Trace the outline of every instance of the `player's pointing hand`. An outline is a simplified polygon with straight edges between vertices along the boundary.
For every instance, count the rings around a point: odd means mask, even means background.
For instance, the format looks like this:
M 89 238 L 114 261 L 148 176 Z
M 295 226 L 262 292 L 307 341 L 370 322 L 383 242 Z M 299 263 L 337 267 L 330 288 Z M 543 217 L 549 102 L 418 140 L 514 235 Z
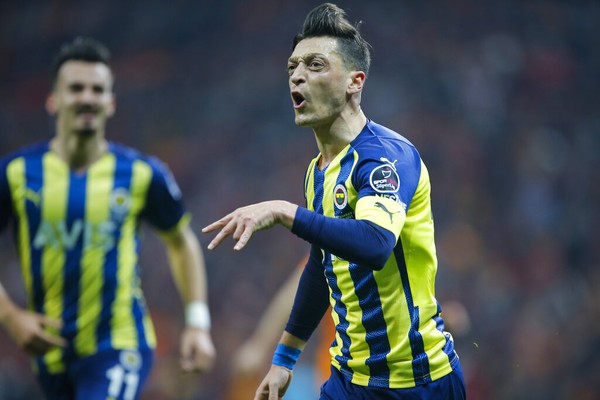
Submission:
M 262 230 L 269 228 L 276 224 L 281 224 L 291 230 L 295 215 L 298 206 L 289 202 L 280 200 L 273 200 L 259 203 L 239 208 L 215 222 L 212 223 L 202 229 L 203 234 L 222 228 L 208 246 L 209 251 L 215 248 L 227 237 L 231 235 L 236 242 L 233 250 L 241 250 L 249 241 L 253 233 Z

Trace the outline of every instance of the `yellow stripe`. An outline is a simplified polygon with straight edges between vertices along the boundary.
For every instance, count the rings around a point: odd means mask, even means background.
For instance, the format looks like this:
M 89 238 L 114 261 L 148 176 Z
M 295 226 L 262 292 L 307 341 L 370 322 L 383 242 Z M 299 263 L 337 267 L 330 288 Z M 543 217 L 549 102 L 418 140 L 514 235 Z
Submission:
M 84 236 L 86 242 L 82 250 L 80 284 L 80 292 L 77 322 L 78 333 L 75 339 L 75 348 L 78 355 L 93 355 L 97 349 L 97 342 L 96 333 L 102 309 L 102 289 L 104 282 L 104 265 L 107 248 L 101 245 L 103 239 L 96 236 L 100 234 L 100 224 L 110 220 L 110 195 L 113 189 L 116 160 L 113 154 L 107 154 L 90 167 L 87 175 L 86 194 L 85 226 L 88 230 Z
M 347 310 L 346 316 L 346 320 L 349 324 L 346 333 L 350 339 L 350 354 L 359 354 L 364 356 L 364 352 L 370 351 L 366 345 L 366 331 L 362 325 L 362 319 L 363 315 L 355 291 L 354 283 L 348 272 L 349 262 L 335 257 L 333 259 L 333 272 L 337 278 L 337 285 L 342 296 L 341 300 L 344 305 L 352 308 Z M 339 158 L 343 157 L 348 151 L 344 150 L 330 163 L 328 168 L 325 172 L 322 204 L 324 216 L 335 217 L 335 207 L 334 190 L 341 168 Z M 352 206 L 356 197 L 351 182 L 349 173 L 349 177 L 345 183 L 347 188 L 349 205 Z M 342 342 L 338 336 L 338 345 L 335 350 L 336 354 L 341 354 Z M 358 375 L 354 374 L 352 381 L 359 384 L 364 382 L 355 382 L 355 379 L 360 379 Z M 334 321 L 339 323 L 339 318 L 336 314 Z M 351 361 L 348 365 L 352 368 Z
M 43 184 L 41 190 L 42 205 L 41 216 L 41 223 L 47 222 L 56 227 L 65 225 L 68 203 L 69 181 L 69 172 L 64 163 L 51 153 L 46 153 L 42 160 L 43 174 Z M 55 243 L 55 245 L 47 244 L 43 248 L 41 258 L 41 273 L 43 289 L 45 293 L 44 302 L 44 313 L 51 318 L 60 319 L 63 311 L 63 296 L 64 278 L 65 248 L 62 243 Z M 65 370 L 65 366 L 62 360 L 62 350 L 57 348 L 47 353 L 44 358 L 45 362 L 50 373 L 57 373 Z
M 148 344 L 151 348 L 155 348 L 157 344 L 157 340 L 150 314 L 146 312 L 146 314 L 143 321 L 144 327 L 146 334 L 146 340 Z
M 147 164 L 137 160 L 133 165 L 130 193 L 131 198 L 130 211 L 121 228 L 121 235 L 118 245 L 118 263 L 116 300 L 113 305 L 113 319 L 111 323 L 113 342 L 114 348 L 136 348 L 138 344 L 135 328 L 135 322 L 131 311 L 133 298 L 141 294 L 134 292 L 134 270 L 138 260 L 136 249 L 135 236 L 137 227 L 136 217 L 144 206 L 146 195 L 152 176 L 152 170 Z
M 408 313 L 404 311 L 408 309 L 406 297 L 401 294 L 402 288 L 395 255 L 392 253 L 384 268 L 378 271 L 372 272 L 376 281 L 382 307 L 382 313 L 385 321 L 390 350 L 387 361 L 391 372 L 397 377 L 403 381 L 413 381 L 411 361 L 412 361 L 412 352 L 409 341 L 408 335 L 401 335 L 396 333 L 403 332 L 408 332 L 411 324 L 410 318 Z M 404 368 L 394 368 L 394 365 L 399 365 L 404 362 Z
M 27 214 L 25 208 L 26 193 L 25 162 L 24 158 L 17 158 L 10 163 L 7 168 L 7 176 L 9 183 L 11 192 L 13 195 L 13 206 L 18 217 L 19 224 L 18 229 L 18 250 L 20 258 L 23 280 L 29 308 L 33 310 L 33 296 L 31 267 L 30 244 L 30 235 Z
M 306 191 L 307 209 L 314 211 L 313 200 L 315 196 L 314 187 L 314 172 L 315 164 L 319 158 L 317 157 L 311 161 L 308 167 L 307 172 L 305 179 Z

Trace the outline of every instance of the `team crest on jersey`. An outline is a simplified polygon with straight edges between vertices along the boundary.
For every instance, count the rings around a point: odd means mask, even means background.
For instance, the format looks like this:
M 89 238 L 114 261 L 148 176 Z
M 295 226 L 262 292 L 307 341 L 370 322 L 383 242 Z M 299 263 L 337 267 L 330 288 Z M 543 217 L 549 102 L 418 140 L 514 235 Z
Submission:
M 348 196 L 347 191 L 344 185 L 343 184 L 339 184 L 335 186 L 334 191 L 334 203 L 336 207 L 337 208 L 341 210 L 345 208 L 348 202 Z
M 385 163 L 373 169 L 370 176 L 370 185 L 377 193 L 393 193 L 397 192 L 400 186 L 400 181 L 395 166 L 396 160 L 391 161 L 384 157 L 379 158 Z
M 130 208 L 131 198 L 130 194 L 128 190 L 124 188 L 116 188 L 111 194 L 109 200 L 111 213 L 116 220 L 122 221 L 127 214 Z
M 122 350 L 119 356 L 120 364 L 127 370 L 132 371 L 136 371 L 140 369 L 142 364 L 142 359 L 140 353 L 134 350 Z

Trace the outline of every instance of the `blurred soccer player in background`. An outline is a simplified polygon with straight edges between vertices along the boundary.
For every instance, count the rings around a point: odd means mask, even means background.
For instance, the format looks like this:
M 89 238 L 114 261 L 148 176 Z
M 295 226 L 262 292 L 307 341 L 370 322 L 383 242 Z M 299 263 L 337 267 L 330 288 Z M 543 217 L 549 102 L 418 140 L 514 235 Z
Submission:
M 53 139 L 25 148 L 0 160 L 0 229 L 12 225 L 20 259 L 28 303 L 27 310 L 15 304 L 0 285 L 0 323 L 17 345 L 35 358 L 34 367 L 45 396 L 49 399 L 137 399 L 152 366 L 156 337 L 140 286 L 139 275 L 140 225 L 143 220 L 150 223 L 164 241 L 175 282 L 185 305 L 186 326 L 181 336 L 181 366 L 184 371 L 208 371 L 214 362 L 215 350 L 211 339 L 204 260 L 196 235 L 189 226 L 190 215 L 183 206 L 181 193 L 169 170 L 159 160 L 143 155 L 136 150 L 105 140 L 105 125 L 115 111 L 112 70 L 109 65 L 110 54 L 106 47 L 93 39 L 80 37 L 63 46 L 56 56 L 52 70 L 52 90 L 47 99 L 46 108 L 56 118 L 56 131 Z
M 331 348 L 331 376 L 321 388 L 321 399 L 465 399 L 465 386 L 461 368 L 451 334 L 445 331 L 440 307 L 435 297 L 435 279 L 437 266 L 428 172 L 415 147 L 404 137 L 366 118 L 360 106 L 362 91 L 370 64 L 369 45 L 346 19 L 345 12 L 333 4 L 325 3 L 312 10 L 307 16 L 301 33 L 294 38 L 292 54 L 288 60 L 289 86 L 297 125 L 313 129 L 320 153 L 310 162 L 305 179 L 306 209 L 282 200 L 264 202 L 240 208 L 204 228 L 204 233 L 220 229 L 207 248 L 213 249 L 229 236 L 236 240 L 235 250 L 242 250 L 254 232 L 280 224 L 312 244 L 310 257 L 303 272 L 289 320 L 275 352 L 270 370 L 257 390 L 255 399 L 276 399 L 284 395 L 292 376 L 292 369 L 312 333 L 330 304 L 337 334 Z
M 226 400 L 245 400 L 256 388 L 261 381 L 266 367 L 268 366 L 273 349 L 277 344 L 281 330 L 285 327 L 303 269 L 308 260 L 308 256 L 302 259 L 292 273 L 277 292 L 262 315 L 255 329 L 248 339 L 238 348 L 232 361 L 231 383 Z M 306 398 L 309 393 L 313 393 L 328 378 L 330 362 L 328 350 L 334 338 L 335 327 L 333 325 L 331 318 L 326 317 L 321 320 L 317 329 L 318 341 L 313 360 L 307 365 L 308 379 L 314 381 L 315 390 L 306 386 L 307 381 L 293 381 L 287 393 L 288 397 L 292 391 L 300 399 Z

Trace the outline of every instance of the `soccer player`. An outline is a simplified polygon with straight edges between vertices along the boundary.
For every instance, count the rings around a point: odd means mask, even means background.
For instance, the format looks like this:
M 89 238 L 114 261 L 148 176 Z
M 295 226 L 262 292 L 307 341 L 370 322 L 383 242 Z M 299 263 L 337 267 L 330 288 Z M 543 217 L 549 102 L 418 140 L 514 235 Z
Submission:
M 331 348 L 331 375 L 321 388 L 321 399 L 465 399 L 464 380 L 452 336 L 445 331 L 440 307 L 434 295 L 434 285 L 437 266 L 428 172 L 415 147 L 403 136 L 367 118 L 360 107 L 361 95 L 370 64 L 369 46 L 355 27 L 349 23 L 343 10 L 333 4 L 325 3 L 315 8 L 307 15 L 301 32 L 294 38 L 292 55 L 288 59 L 289 87 L 297 125 L 312 128 L 320 152 L 309 164 L 305 179 L 306 208 L 281 200 L 268 201 L 240 208 L 204 228 L 203 232 L 219 231 L 207 247 L 212 250 L 230 235 L 235 241 L 234 250 L 242 250 L 254 232 L 280 224 L 312 244 L 310 256 L 302 275 L 289 319 L 275 352 L 270 369 L 257 390 L 255 399 L 276 399 L 284 395 L 292 376 L 292 369 L 310 336 L 330 303 L 337 334 Z
M 0 230 L 12 224 L 20 259 L 28 303 L 27 310 L 15 304 L 0 285 L 0 323 L 17 345 L 34 357 L 34 366 L 43 392 L 48 399 L 137 399 L 151 368 L 156 337 L 140 286 L 139 266 L 140 222 L 146 221 L 156 228 L 166 247 L 176 284 L 185 305 L 186 325 L 181 337 L 181 366 L 184 371 L 206 371 L 213 366 L 215 351 L 211 338 L 203 255 L 196 236 L 189 225 L 190 216 L 183 206 L 181 193 L 170 172 L 164 164 L 133 149 L 108 141 L 105 137 L 105 124 L 115 111 L 112 70 L 109 65 L 109 50 L 95 39 L 79 37 L 63 46 L 56 56 L 52 70 L 52 89 L 45 106 L 56 119 L 56 132 L 51 140 L 27 147 L 0 160 Z

